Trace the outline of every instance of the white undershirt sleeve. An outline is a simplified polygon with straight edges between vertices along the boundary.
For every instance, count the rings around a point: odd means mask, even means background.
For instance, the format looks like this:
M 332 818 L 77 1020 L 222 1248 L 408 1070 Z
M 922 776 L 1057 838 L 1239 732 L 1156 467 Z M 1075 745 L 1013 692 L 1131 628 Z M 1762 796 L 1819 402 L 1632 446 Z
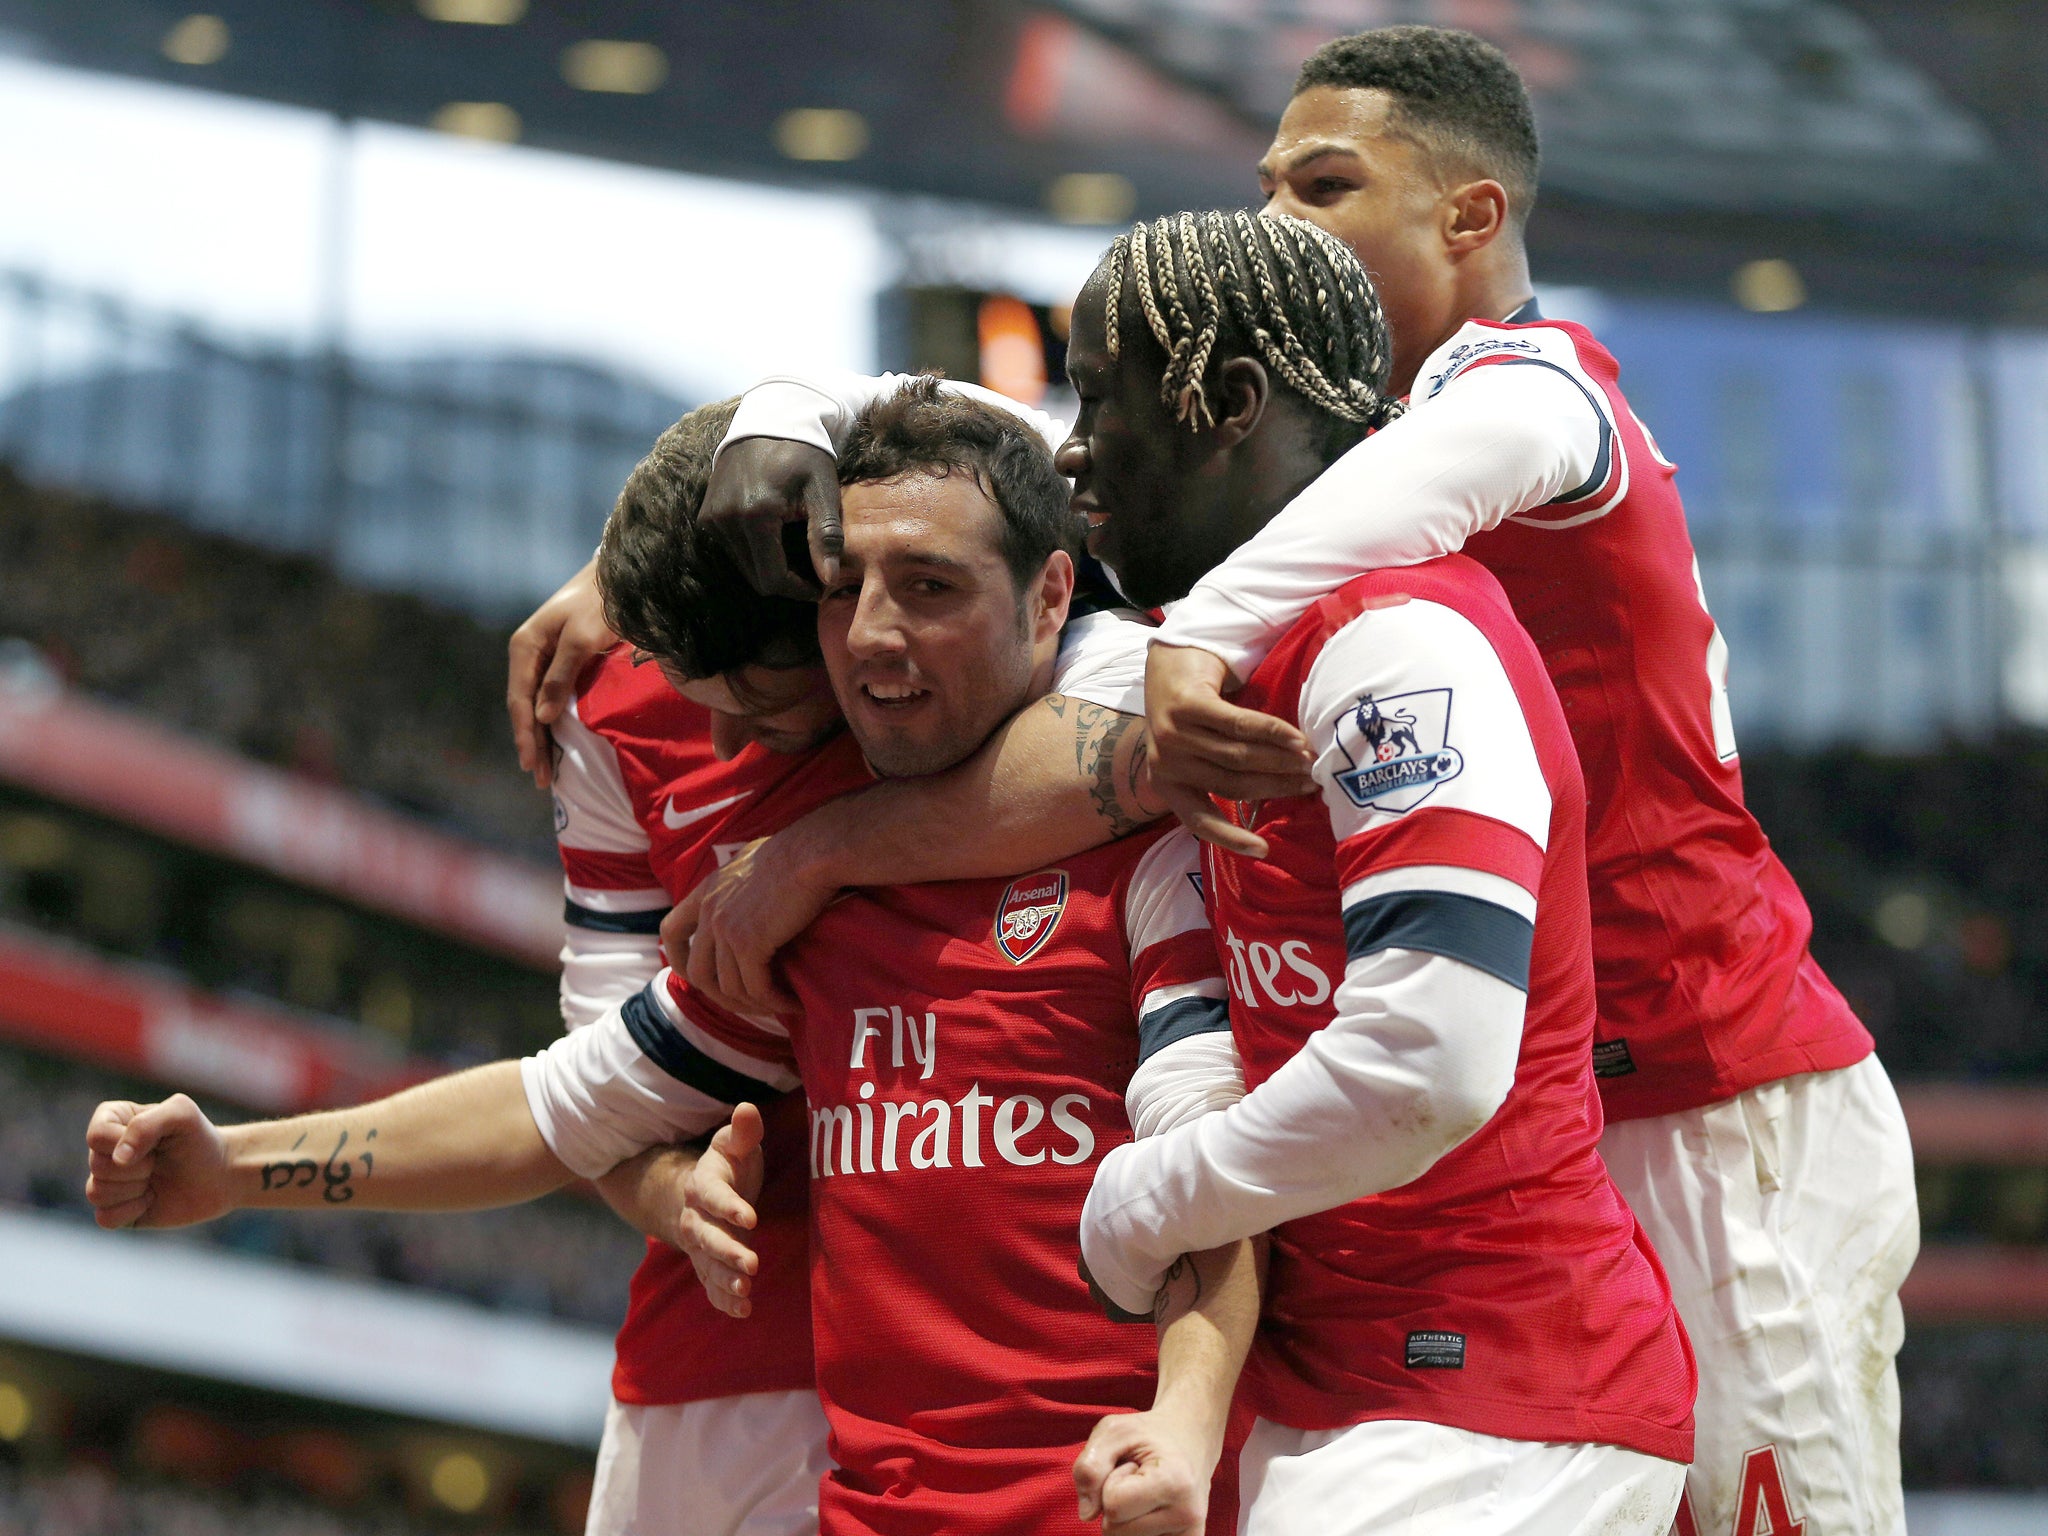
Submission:
M 1106 609 L 1070 618 L 1062 633 L 1051 692 L 1141 718 L 1144 712 L 1144 676 L 1149 642 L 1154 630 L 1149 619 L 1129 609 Z
M 1129 1311 L 1147 1311 L 1174 1258 L 1269 1230 L 1280 1223 L 1408 1183 L 1484 1124 L 1505 1100 L 1518 1056 L 1524 999 L 1518 988 L 1443 956 L 1389 949 L 1352 962 L 1337 992 L 1338 1015 L 1260 1087 L 1223 1112 L 1198 1115 L 1159 1135 L 1113 1150 L 1098 1169 L 1082 1218 L 1082 1249 L 1091 1273 L 1112 1300 Z
M 1411 565 L 1459 550 L 1470 537 L 1583 483 L 1601 454 L 1602 421 L 1584 389 L 1566 373 L 1548 367 L 1493 366 L 1460 375 L 1442 392 L 1351 449 L 1171 609 L 1152 643 L 1196 647 L 1221 656 L 1240 680 L 1249 676 L 1275 640 L 1319 599 L 1369 570 Z
M 859 412 L 918 377 L 910 374 L 867 375 L 822 373 L 817 375 L 770 375 L 746 391 L 718 451 L 743 438 L 764 437 L 807 443 L 836 456 Z M 978 399 L 1013 413 L 1038 432 L 1050 447 L 1057 448 L 1067 435 L 1067 426 L 1051 416 L 982 386 L 949 380 L 941 388 Z
M 1178 1038 L 1141 1062 L 1125 1091 L 1126 1108 L 1135 1137 L 1142 1139 L 1160 1135 L 1205 1114 L 1230 1107 L 1245 1095 L 1242 1065 L 1228 1028 Z

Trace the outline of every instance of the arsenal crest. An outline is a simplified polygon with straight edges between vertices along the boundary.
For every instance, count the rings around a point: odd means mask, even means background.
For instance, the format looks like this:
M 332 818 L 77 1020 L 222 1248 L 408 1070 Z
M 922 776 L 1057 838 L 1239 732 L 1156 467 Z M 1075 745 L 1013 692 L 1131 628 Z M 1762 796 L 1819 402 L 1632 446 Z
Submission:
M 1034 956 L 1050 940 L 1063 912 L 1068 897 L 1068 877 L 1064 869 L 1035 873 L 1012 882 L 1003 893 L 995 919 L 994 936 L 997 947 L 1010 962 L 1021 965 Z

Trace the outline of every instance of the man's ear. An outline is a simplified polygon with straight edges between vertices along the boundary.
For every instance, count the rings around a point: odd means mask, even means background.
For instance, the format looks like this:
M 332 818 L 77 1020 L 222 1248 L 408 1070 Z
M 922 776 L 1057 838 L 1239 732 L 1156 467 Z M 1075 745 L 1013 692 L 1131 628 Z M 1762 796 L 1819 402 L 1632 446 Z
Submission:
M 1255 357 L 1240 356 L 1227 359 L 1221 366 L 1218 389 L 1217 421 L 1209 436 L 1216 447 L 1233 448 L 1250 436 L 1262 419 L 1272 394 L 1271 380 L 1263 363 Z
M 1072 559 L 1064 550 L 1054 550 L 1037 577 L 1031 599 L 1031 614 L 1034 644 L 1057 637 L 1065 625 L 1076 584 L 1076 568 Z
M 1492 179 L 1481 179 L 1453 189 L 1447 196 L 1444 235 L 1446 248 L 1456 256 L 1470 255 L 1492 244 L 1509 227 L 1510 209 L 1508 195 L 1502 184 Z

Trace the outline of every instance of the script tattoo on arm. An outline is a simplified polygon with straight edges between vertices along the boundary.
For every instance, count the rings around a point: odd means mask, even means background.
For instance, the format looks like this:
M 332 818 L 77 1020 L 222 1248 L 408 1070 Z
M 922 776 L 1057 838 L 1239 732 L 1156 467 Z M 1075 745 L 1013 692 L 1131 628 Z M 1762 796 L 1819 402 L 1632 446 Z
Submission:
M 349 1141 L 349 1133 L 345 1129 L 340 1132 L 334 1148 L 323 1164 L 309 1157 L 279 1159 L 260 1165 L 261 1188 L 266 1191 L 313 1187 L 317 1182 L 322 1183 L 321 1196 L 326 1203 L 346 1203 L 354 1198 L 355 1191 L 352 1185 L 358 1162 L 364 1179 L 372 1175 L 374 1155 L 367 1147 L 353 1158 L 344 1158 L 342 1154 Z M 375 1140 L 378 1132 L 372 1127 L 364 1136 L 365 1143 Z M 307 1138 L 301 1133 L 290 1150 L 296 1152 Z
M 322 1171 L 325 1186 L 321 1195 L 327 1203 L 344 1203 L 354 1198 L 355 1191 L 351 1184 L 356 1159 L 344 1159 L 341 1155 L 349 1140 L 349 1132 L 345 1129 L 339 1133 L 339 1138 Z M 373 1154 L 366 1146 L 358 1155 L 364 1178 L 372 1174 Z M 370 1128 L 364 1138 L 366 1143 L 377 1138 L 376 1128 Z
M 1072 724 L 1076 770 L 1087 780 L 1094 809 L 1116 837 L 1123 837 L 1152 823 L 1160 813 L 1145 806 L 1139 792 L 1138 776 L 1145 757 L 1147 726 L 1142 717 L 1127 715 L 1093 703 L 1055 695 L 1047 701 L 1057 717 Z
M 318 1174 L 318 1165 L 311 1159 L 291 1159 L 287 1158 L 266 1163 L 260 1166 L 261 1188 L 266 1191 L 311 1186 Z M 306 1138 L 302 1132 L 290 1150 L 295 1151 L 303 1144 Z
M 1154 1322 L 1162 1325 L 1169 1321 L 1169 1311 L 1176 1316 L 1191 1312 L 1199 1305 L 1203 1292 L 1203 1284 L 1199 1270 L 1185 1254 L 1169 1265 L 1155 1299 L 1153 1315 Z M 1176 1288 L 1184 1279 L 1191 1290 L 1184 1298 L 1176 1295 Z

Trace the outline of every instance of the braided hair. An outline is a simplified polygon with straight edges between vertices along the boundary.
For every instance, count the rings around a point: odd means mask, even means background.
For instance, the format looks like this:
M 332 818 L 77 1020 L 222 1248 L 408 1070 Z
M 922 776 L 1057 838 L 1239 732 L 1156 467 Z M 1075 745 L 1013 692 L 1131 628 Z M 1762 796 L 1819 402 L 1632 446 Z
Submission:
M 1312 223 L 1284 215 L 1260 216 L 1243 209 L 1179 214 L 1137 225 L 1114 242 L 1104 260 L 1108 288 L 1107 345 L 1112 358 L 1121 354 L 1119 313 L 1128 281 L 1147 327 L 1167 356 L 1159 388 L 1161 400 L 1192 431 L 1213 425 L 1223 357 L 1256 355 L 1295 392 L 1342 427 L 1337 435 L 1352 441 L 1400 415 L 1405 407 L 1387 394 L 1392 349 L 1375 287 L 1350 248 Z

